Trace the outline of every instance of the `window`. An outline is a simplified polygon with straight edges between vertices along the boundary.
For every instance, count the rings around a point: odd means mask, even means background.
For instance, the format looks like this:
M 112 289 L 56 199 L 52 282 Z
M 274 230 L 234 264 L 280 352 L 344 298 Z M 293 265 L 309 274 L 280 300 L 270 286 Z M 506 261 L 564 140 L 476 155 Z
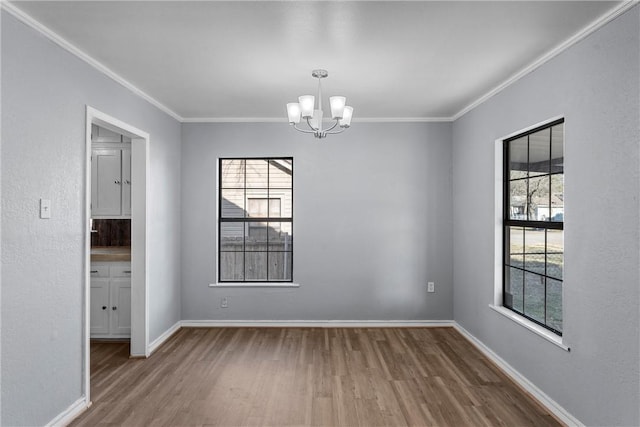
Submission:
M 281 198 L 248 198 L 248 216 L 254 218 L 267 218 L 265 217 L 277 218 L 281 217 Z M 265 223 L 257 223 L 253 222 L 249 224 L 249 235 L 255 234 L 260 232 Z M 278 231 L 280 231 L 279 224 L 275 223 L 271 226 Z
M 563 144 L 564 120 L 559 120 L 508 139 L 504 141 L 503 235 L 504 241 L 503 266 L 503 306 L 548 329 L 561 336 L 562 331 L 563 247 L 564 197 Z
M 292 282 L 293 249 L 292 242 L 293 216 L 293 158 L 228 158 L 219 160 L 218 278 L 219 282 Z

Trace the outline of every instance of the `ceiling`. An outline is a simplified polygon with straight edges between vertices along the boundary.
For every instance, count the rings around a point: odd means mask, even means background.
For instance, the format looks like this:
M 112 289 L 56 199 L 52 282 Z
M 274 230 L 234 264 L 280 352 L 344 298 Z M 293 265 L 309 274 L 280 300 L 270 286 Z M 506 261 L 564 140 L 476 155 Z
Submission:
M 11 4 L 144 93 L 182 121 L 286 121 L 285 104 L 304 94 L 315 94 L 317 83 L 310 75 L 314 68 L 327 68 L 330 76 L 322 82 L 324 95 L 344 95 L 354 108 L 354 120 L 413 120 L 450 119 L 459 115 L 508 80 L 523 73 L 542 58 L 621 6 L 621 2 L 603 1 L 409 1 L 146 1 L 15 1 Z

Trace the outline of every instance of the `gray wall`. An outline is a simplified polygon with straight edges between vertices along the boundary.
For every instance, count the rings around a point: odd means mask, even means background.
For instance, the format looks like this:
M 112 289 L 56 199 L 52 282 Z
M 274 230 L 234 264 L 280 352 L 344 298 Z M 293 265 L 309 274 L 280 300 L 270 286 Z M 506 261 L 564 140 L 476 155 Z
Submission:
M 85 145 L 85 104 L 90 105 L 151 134 L 149 195 L 151 215 L 148 232 L 150 339 L 154 339 L 180 319 L 179 257 L 180 129 L 179 123 L 3 11 L 2 16 L 2 136 L 1 158 L 2 194 L 2 302 L 1 373 L 2 425 L 41 425 L 51 420 L 82 396 L 82 377 L 84 261 Z M 38 218 L 40 197 L 52 199 L 52 218 L 44 221 Z
M 582 422 L 591 425 L 640 425 L 638 404 L 640 400 L 639 347 L 639 175 L 639 49 L 639 8 L 635 7 L 598 31 L 455 122 L 453 126 L 454 312 L 456 321 L 473 334 Z M 494 140 L 554 116 L 565 116 L 565 244 L 564 339 L 572 351 L 565 352 L 490 309 L 487 305 L 492 302 L 494 278 L 492 249 L 495 229 L 494 206 Z
M 452 319 L 451 170 L 451 125 L 447 123 L 358 124 L 345 133 L 320 141 L 291 129 L 285 124 L 183 124 L 182 181 L 182 317 L 188 320 L 216 319 L 255 320 L 384 320 Z M 298 289 L 251 289 L 208 288 L 209 283 L 215 282 L 216 236 L 216 159 L 227 156 L 294 156 L 294 281 L 302 285 Z M 436 293 L 428 294 L 425 289 L 427 280 L 436 282 Z M 219 299 L 228 296 L 229 308 L 221 309 Z
M 154 339 L 180 319 L 296 320 L 453 319 L 462 325 L 584 423 L 596 425 L 638 425 L 639 377 L 639 201 L 639 7 L 635 8 L 453 123 L 373 124 L 359 123 L 346 133 L 320 142 L 280 124 L 180 124 L 2 11 L 2 147 L 0 152 L 2 180 L 1 425 L 38 425 L 48 422 L 81 396 L 81 385 L 84 211 L 85 103 L 151 133 L 149 256 L 150 340 Z M 494 139 L 559 114 L 566 118 L 565 339 L 572 352 L 565 352 L 489 309 L 493 294 L 494 190 Z M 217 158 L 227 156 L 282 156 L 294 156 L 295 279 L 300 289 L 236 289 L 207 287 L 215 278 L 215 195 Z M 53 219 L 38 220 L 38 201 L 40 197 L 53 200 Z M 426 281 L 436 281 L 436 294 L 426 293 Z M 219 298 L 229 297 L 229 309 L 219 309 Z

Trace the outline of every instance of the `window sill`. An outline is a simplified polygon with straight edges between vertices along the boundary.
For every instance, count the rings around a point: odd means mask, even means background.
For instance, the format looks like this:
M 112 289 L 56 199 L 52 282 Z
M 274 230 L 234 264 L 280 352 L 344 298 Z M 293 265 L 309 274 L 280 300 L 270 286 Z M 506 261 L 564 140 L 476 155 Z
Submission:
M 209 287 L 224 288 L 299 288 L 301 284 L 286 282 L 287 283 L 267 282 L 225 282 L 221 283 L 215 283 L 209 284 Z
M 489 304 L 489 307 L 498 313 L 510 319 L 529 330 L 566 351 L 569 352 L 571 348 L 563 344 L 563 338 L 546 329 L 518 315 L 510 310 L 500 306 Z

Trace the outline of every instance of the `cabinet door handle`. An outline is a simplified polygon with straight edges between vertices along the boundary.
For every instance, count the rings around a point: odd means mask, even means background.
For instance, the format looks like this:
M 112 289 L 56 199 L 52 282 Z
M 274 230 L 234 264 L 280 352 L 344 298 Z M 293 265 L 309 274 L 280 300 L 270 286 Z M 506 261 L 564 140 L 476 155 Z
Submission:
M 132 183 L 128 180 L 125 180 L 124 183 L 129 185 Z
M 97 273 L 100 271 L 96 270 L 91 270 L 92 275 L 93 273 Z
M 123 271 L 123 273 L 127 274 L 131 274 L 131 270 L 127 270 Z
M 114 311 L 118 308 L 115 306 L 113 306 L 112 309 Z
M 107 306 L 102 306 L 102 310 L 106 310 L 107 308 Z
M 120 180 L 117 180 L 117 179 L 113 182 L 116 184 L 120 184 Z

